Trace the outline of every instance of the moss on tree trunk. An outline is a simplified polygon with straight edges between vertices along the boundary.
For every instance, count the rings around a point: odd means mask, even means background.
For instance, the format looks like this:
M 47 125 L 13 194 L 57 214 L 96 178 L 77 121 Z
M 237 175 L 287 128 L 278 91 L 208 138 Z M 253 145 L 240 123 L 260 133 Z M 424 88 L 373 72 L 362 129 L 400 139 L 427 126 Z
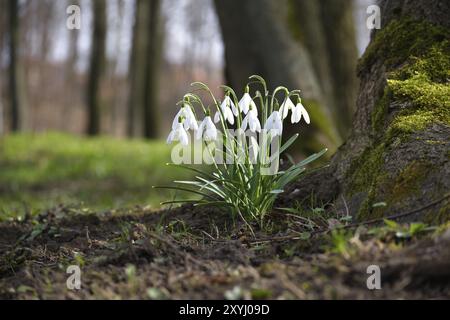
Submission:
M 315 192 L 324 194 L 321 189 L 332 189 L 334 193 L 325 193 L 324 201 L 334 201 L 338 208 L 349 208 L 351 214 L 359 220 L 366 220 L 419 209 L 417 213 L 406 216 L 406 220 L 422 220 L 435 223 L 447 221 L 450 217 L 448 193 L 450 189 L 450 52 L 450 28 L 448 19 L 443 18 L 450 15 L 449 2 L 436 0 L 423 3 L 407 1 L 381 1 L 384 25 L 372 37 L 372 41 L 358 64 L 358 72 L 361 84 L 358 100 L 356 117 L 349 140 L 340 148 L 333 158 L 331 166 L 322 173 L 308 178 L 321 180 Z M 382 202 L 387 206 L 375 205 Z

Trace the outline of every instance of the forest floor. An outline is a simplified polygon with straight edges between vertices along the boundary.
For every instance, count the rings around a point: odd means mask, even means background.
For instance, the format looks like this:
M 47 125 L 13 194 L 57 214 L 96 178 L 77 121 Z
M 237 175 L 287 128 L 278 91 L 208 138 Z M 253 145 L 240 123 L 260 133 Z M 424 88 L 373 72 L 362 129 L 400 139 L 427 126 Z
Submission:
M 417 225 L 402 226 L 391 223 L 378 227 L 352 229 L 321 233 L 308 233 L 296 231 L 297 217 L 289 219 L 273 217 L 278 227 L 273 233 L 259 232 L 254 236 L 244 229 L 228 229 L 226 216 L 208 209 L 198 210 L 186 207 L 160 212 L 148 212 L 140 208 L 123 212 L 89 213 L 73 208 L 60 206 L 29 220 L 0 224 L 0 299 L 310 299 L 393 299 L 450 298 L 450 225 L 433 228 L 422 228 Z M 76 265 L 81 267 L 81 290 L 68 290 L 66 283 L 69 276 L 66 272 L 69 265 Z M 367 268 L 371 265 L 379 265 L 381 272 L 381 290 L 368 290 L 367 285 Z
M 0 299 L 322 299 L 381 299 L 420 298 L 449 299 L 450 292 L 450 223 L 438 226 L 428 226 L 421 223 L 402 224 L 381 220 L 373 224 L 353 225 L 348 212 L 337 212 L 332 205 L 311 203 L 307 205 L 281 201 L 283 207 L 290 207 L 288 212 L 277 209 L 272 212 L 264 231 L 253 225 L 254 234 L 243 225 L 231 223 L 228 213 L 211 208 L 196 208 L 188 206 L 155 210 L 153 206 L 133 206 L 129 204 L 154 202 L 170 195 L 166 194 L 147 194 L 141 190 L 151 190 L 145 177 L 154 183 L 162 183 L 180 176 L 178 172 L 169 171 L 164 165 L 168 152 L 161 144 L 148 145 L 142 142 L 122 143 L 106 139 L 88 142 L 57 134 L 41 137 L 14 137 L 0 145 L 0 287 Z M 81 271 L 81 290 L 72 290 L 67 288 L 67 266 L 78 265 Z M 369 290 L 367 286 L 367 268 L 372 265 L 379 265 L 381 273 L 381 290 Z M 71 180 L 83 184 L 89 192 L 75 193 Z M 117 186 L 143 192 L 124 197 Z M 115 180 L 115 188 L 104 188 L 100 181 Z M 17 203 L 28 203 L 28 209 L 21 211 L 15 207 Z M 67 199 L 82 200 L 84 204 L 72 205 Z M 58 197 L 53 198 L 47 190 L 57 190 Z M 121 200 L 112 206 L 110 198 Z M 130 209 L 103 209 L 109 207 Z

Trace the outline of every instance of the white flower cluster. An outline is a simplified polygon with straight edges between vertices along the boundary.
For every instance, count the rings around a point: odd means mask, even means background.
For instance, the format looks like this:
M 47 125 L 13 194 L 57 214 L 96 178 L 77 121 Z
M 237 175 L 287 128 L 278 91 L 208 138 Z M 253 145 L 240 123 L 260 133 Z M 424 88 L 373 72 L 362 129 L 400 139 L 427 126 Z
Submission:
M 240 128 L 244 133 L 248 128 L 252 133 L 261 132 L 261 123 L 258 117 L 258 112 L 256 104 L 248 92 L 246 91 L 236 107 L 235 104 L 228 94 L 224 98 L 215 114 L 213 122 L 208 110 L 205 113 L 205 118 L 198 125 L 192 106 L 188 103 L 184 102 L 181 108 L 173 120 L 172 129 L 167 139 L 168 144 L 178 140 L 184 146 L 189 145 L 189 130 L 193 131 L 195 139 L 207 141 L 216 141 L 218 136 L 218 131 L 215 125 L 221 121 L 227 122 L 231 125 L 235 125 L 235 118 L 241 117 L 241 113 L 244 116 Z M 302 117 L 308 125 L 311 120 L 308 113 L 302 104 L 300 97 L 295 105 L 290 98 L 286 97 L 278 110 L 271 113 L 264 123 L 264 130 L 274 136 L 282 136 L 283 128 L 283 122 L 288 116 L 291 109 L 291 124 L 299 123 Z

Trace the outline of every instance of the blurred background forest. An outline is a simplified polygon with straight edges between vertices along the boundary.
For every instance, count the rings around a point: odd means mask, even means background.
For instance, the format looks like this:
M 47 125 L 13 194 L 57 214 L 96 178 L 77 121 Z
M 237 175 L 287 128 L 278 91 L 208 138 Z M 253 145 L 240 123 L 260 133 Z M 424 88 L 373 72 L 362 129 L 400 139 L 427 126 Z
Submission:
M 249 74 L 261 74 L 272 87 L 280 85 L 302 89 L 305 105 L 311 113 L 313 125 L 302 129 L 302 152 L 310 152 L 326 146 L 334 150 L 345 140 L 352 121 L 357 92 L 356 63 L 369 41 L 370 30 L 366 26 L 367 8 L 374 0 L 245 0 L 26 0 L 0 0 L 0 210 L 8 211 L 19 204 L 53 204 L 62 201 L 84 201 L 105 206 L 135 203 L 155 204 L 161 199 L 155 194 L 149 198 L 149 186 L 173 177 L 176 173 L 162 167 L 171 153 L 162 140 L 167 134 L 180 97 L 189 90 L 192 81 L 206 82 L 220 96 L 219 85 L 225 83 L 233 86 L 237 92 L 242 92 Z M 65 22 L 75 13 L 66 11 L 71 4 L 81 8 L 81 29 L 69 30 Z M 88 140 L 82 136 L 102 136 Z M 122 138 L 135 138 L 130 143 Z

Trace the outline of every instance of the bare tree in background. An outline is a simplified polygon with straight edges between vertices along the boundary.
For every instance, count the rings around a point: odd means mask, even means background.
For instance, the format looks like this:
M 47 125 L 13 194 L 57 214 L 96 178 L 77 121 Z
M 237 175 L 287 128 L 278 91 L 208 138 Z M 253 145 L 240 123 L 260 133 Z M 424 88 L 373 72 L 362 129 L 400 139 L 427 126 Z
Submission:
M 7 9 L 6 5 L 6 1 L 0 0 L 0 135 L 4 134 L 5 128 L 4 114 L 3 99 L 3 75 L 2 62 L 3 60 L 4 40 L 7 27 L 6 24 L 7 17 L 6 19 L 6 13 Z
M 91 55 L 90 59 L 89 76 L 87 92 L 87 106 L 88 110 L 87 129 L 87 135 L 96 135 L 100 133 L 101 94 L 100 90 L 101 86 L 101 81 L 105 66 L 106 60 L 106 29 L 107 25 L 106 18 L 106 0 L 96 0 L 92 2 L 93 8 L 93 29 Z
M 128 124 L 128 135 L 134 136 L 143 134 L 147 138 L 156 138 L 158 135 L 159 119 L 158 102 L 158 77 L 161 57 L 163 30 L 162 31 L 161 0 L 137 0 L 135 10 L 135 22 L 133 30 L 133 41 L 130 62 L 130 92 Z
M 9 90 L 11 121 L 11 130 L 15 132 L 18 131 L 23 130 L 25 126 L 25 122 L 24 105 L 22 101 L 23 90 L 22 85 L 21 67 L 19 51 L 19 0 L 9 0 L 8 4 L 9 4 L 8 12 L 9 18 Z
M 228 82 L 237 90 L 242 90 L 249 76 L 253 74 L 259 74 L 267 80 L 270 87 L 283 85 L 291 89 L 301 88 L 305 99 L 310 106 L 311 114 L 313 119 L 312 125 L 302 128 L 302 147 L 305 152 L 317 151 L 324 143 L 330 146 L 335 146 L 341 141 L 333 139 L 338 135 L 330 120 L 329 109 L 324 107 L 326 103 L 323 96 L 321 87 L 306 47 L 300 43 L 293 41 L 287 22 L 289 10 L 287 1 L 257 0 L 242 1 L 238 0 L 215 0 L 216 7 L 225 45 L 226 77 Z M 290 131 L 298 131 L 298 127 L 289 127 Z
M 325 103 L 332 113 L 340 136 L 344 138 L 348 135 L 356 104 L 357 80 L 355 71 L 358 55 L 356 44 L 356 38 L 353 13 L 353 0 L 290 0 L 290 6 L 288 24 L 295 40 L 305 46 L 309 53 L 313 67 L 319 81 Z
M 320 0 L 321 10 L 321 20 L 323 27 L 328 58 L 331 74 L 331 79 L 333 90 L 333 97 L 331 106 L 333 111 L 339 133 L 345 138 L 350 130 L 356 106 L 356 99 L 358 87 L 358 81 L 356 75 L 356 68 L 358 56 L 353 8 L 354 2 L 351 0 Z M 311 50 L 311 56 L 316 53 Z M 302 0 L 311 2 L 316 0 Z

